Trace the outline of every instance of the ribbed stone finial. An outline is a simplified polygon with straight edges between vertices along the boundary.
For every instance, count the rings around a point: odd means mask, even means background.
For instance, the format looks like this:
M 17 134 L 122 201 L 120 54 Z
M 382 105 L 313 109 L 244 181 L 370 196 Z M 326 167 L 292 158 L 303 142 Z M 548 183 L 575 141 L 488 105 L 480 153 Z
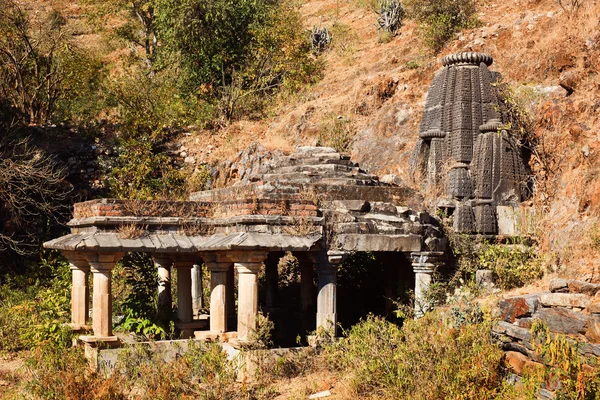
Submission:
M 483 63 L 488 66 L 491 66 L 493 62 L 493 58 L 489 54 L 485 53 L 471 52 L 463 52 L 459 53 L 456 53 L 442 58 L 442 65 L 447 66 L 457 64 L 464 64 L 479 65 Z

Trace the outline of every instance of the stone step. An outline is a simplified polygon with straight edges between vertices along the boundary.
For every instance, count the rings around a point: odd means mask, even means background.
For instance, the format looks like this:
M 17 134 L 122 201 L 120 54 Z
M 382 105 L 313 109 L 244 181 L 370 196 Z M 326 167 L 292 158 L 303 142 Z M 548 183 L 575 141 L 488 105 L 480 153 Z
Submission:
M 274 169 L 273 172 L 274 173 L 284 174 L 289 173 L 312 172 L 316 173 L 323 172 L 334 172 L 350 173 L 354 172 L 355 167 L 351 166 L 336 164 L 314 164 L 312 165 L 300 165 L 279 167 Z
M 277 163 L 275 168 L 282 167 L 298 165 L 314 165 L 333 164 L 346 165 L 354 167 L 359 165 L 358 164 L 348 159 L 335 158 L 328 156 L 324 157 L 297 158 L 291 157 L 287 157 L 278 162 Z

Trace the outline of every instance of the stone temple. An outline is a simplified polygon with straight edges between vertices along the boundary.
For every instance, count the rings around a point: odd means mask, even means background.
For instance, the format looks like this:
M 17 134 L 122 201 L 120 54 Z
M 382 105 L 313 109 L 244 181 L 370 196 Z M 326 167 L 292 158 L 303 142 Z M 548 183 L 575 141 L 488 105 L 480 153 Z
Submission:
M 495 92 L 494 84 L 500 80 L 500 75 L 488 69 L 493 61 L 491 56 L 480 53 L 464 52 L 442 58 L 443 67 L 435 76 L 428 93 L 419 132 L 419 139 L 414 150 L 411 162 L 411 170 L 423 179 L 431 195 L 441 198 L 441 203 L 452 212 L 455 231 L 463 233 L 498 234 L 498 206 L 515 205 L 524 200 L 527 194 L 526 185 L 527 174 L 520 143 L 502 120 L 502 109 Z
M 117 343 L 112 324 L 112 269 L 127 252 L 151 253 L 158 271 L 159 307 L 171 309 L 171 277 L 176 272 L 178 329 L 184 337 L 247 341 L 256 327 L 259 310 L 277 310 L 277 264 L 286 252 L 293 253 L 300 265 L 300 314 L 282 317 L 302 319 L 304 331 L 320 328 L 336 331 L 338 302 L 351 302 L 349 298 L 337 298 L 337 276 L 340 265 L 350 253 L 369 252 L 385 259 L 385 296 L 391 298 L 401 282 L 414 289 L 416 316 L 428 310 L 423 294 L 435 271 L 443 264 L 447 241 L 437 220 L 425 212 L 416 211 L 423 200 L 416 192 L 406 186 L 383 182 L 364 171 L 347 156 L 325 147 L 299 147 L 294 154 L 279 156 L 267 163 L 242 185 L 193 193 L 187 201 L 148 201 L 101 199 L 75 204 L 73 218 L 69 223 L 71 233 L 45 243 L 45 247 L 59 250 L 70 260 L 72 271 L 72 327 L 90 331 L 88 275 L 92 275 L 91 335 L 81 336 L 81 340 L 92 346 L 96 343 Z M 474 53 L 462 53 L 444 58 L 442 70 L 435 76 L 427 101 L 412 164 L 430 186 L 446 181 L 441 197 L 451 200 L 455 228 L 461 232 L 497 233 L 496 208 L 504 204 L 519 201 L 524 197 L 519 178 L 525 169 L 515 142 L 502 125 L 491 85 L 498 77 L 487 69 L 492 62 L 491 56 Z M 210 312 L 206 315 L 201 313 L 202 267 L 210 274 Z M 259 296 L 259 277 L 264 271 L 265 292 Z

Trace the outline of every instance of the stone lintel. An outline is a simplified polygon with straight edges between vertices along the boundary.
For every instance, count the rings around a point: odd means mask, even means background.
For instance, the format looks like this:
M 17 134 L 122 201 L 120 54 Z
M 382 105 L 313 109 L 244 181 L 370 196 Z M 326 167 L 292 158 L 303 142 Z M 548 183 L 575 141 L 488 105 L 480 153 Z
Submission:
M 117 336 L 109 336 L 103 337 L 92 335 L 83 335 L 78 337 L 78 340 L 84 343 L 93 347 L 103 346 L 105 345 L 111 347 L 118 347 L 121 343 Z
M 398 252 L 411 252 L 420 251 L 422 247 L 423 239 L 420 235 L 393 235 L 371 234 L 341 234 L 337 236 L 337 244 L 342 250 L 353 251 L 375 251 Z

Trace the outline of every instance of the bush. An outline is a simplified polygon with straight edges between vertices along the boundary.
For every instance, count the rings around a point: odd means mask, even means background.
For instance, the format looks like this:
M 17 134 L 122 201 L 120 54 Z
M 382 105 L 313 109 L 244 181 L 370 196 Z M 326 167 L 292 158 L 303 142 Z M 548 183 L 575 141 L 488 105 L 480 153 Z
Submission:
M 433 399 L 492 399 L 502 391 L 502 351 L 492 341 L 490 333 L 490 322 L 468 324 L 464 323 L 458 328 L 453 327 L 441 312 L 435 311 L 418 320 L 407 320 L 402 328 L 372 315 L 346 332 L 347 337 L 326 349 L 327 357 L 333 365 L 350 373 L 353 386 L 359 396 L 368 393 L 390 398 Z
M 424 1 L 414 0 L 405 0 L 404 4 L 406 8 L 408 16 L 418 22 L 426 45 L 435 52 L 439 52 L 448 41 L 460 30 L 474 26 L 476 23 L 476 8 L 473 0 L 428 0 Z
M 16 351 L 35 348 L 39 346 L 54 346 L 65 347 L 71 344 L 71 329 L 63 325 L 69 321 L 70 309 L 70 266 L 65 260 L 54 252 L 49 252 L 34 269 L 23 276 L 17 276 L 0 287 L 0 351 Z
M 488 244 L 483 246 L 479 253 L 479 269 L 491 269 L 498 279 L 499 287 L 505 290 L 523 286 L 543 276 L 542 261 L 536 254 L 532 247 L 523 245 L 510 245 Z

